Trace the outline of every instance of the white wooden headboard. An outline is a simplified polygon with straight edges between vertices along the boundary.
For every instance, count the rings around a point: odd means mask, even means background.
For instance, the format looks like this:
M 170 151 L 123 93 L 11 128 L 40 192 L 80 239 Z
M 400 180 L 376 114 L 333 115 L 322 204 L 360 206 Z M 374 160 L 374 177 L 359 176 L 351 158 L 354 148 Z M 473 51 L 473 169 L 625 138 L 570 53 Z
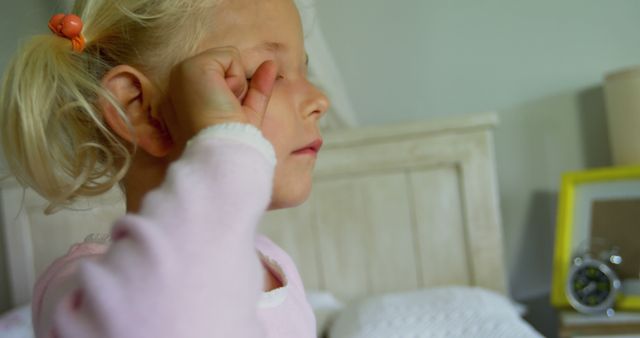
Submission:
M 312 195 L 306 203 L 296 208 L 271 212 L 265 217 L 261 230 L 288 251 L 296 262 L 307 288 L 331 291 L 344 301 L 350 301 L 366 295 L 444 285 L 476 285 L 507 294 L 496 183 L 492 132 L 497 122 L 496 114 L 484 114 L 460 118 L 389 126 L 358 128 L 325 134 L 325 144 L 318 159 Z M 45 217 L 42 213 L 45 202 L 30 190 L 25 193 L 22 208 L 23 192 L 16 184 L 5 183 L 2 187 L 2 217 L 13 301 L 16 305 L 28 302 L 35 279 L 55 257 L 62 255 L 71 244 L 82 240 L 88 233 L 107 232 L 112 220 L 125 212 L 118 190 L 85 204 L 86 211 L 64 211 Z
M 296 261 L 307 289 L 329 290 L 345 301 L 380 293 L 446 285 L 473 285 L 507 293 L 497 192 L 493 143 L 493 129 L 498 121 L 494 113 L 454 119 L 355 129 L 329 134 L 317 164 L 312 195 L 306 203 L 299 208 L 271 212 L 265 217 L 263 231 L 284 248 Z

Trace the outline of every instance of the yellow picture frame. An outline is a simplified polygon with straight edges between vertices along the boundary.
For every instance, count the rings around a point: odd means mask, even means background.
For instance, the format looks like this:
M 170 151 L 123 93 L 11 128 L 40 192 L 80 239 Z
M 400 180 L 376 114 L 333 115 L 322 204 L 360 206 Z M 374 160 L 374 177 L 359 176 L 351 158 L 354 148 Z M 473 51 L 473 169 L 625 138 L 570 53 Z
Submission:
M 565 290 L 566 283 L 574 248 L 578 244 L 573 242 L 575 228 L 577 191 L 580 186 L 586 184 L 616 182 L 627 180 L 631 181 L 640 180 L 640 165 L 631 167 L 615 167 L 567 173 L 563 175 L 559 196 L 558 207 L 552 284 L 551 297 L 551 303 L 556 307 L 565 308 L 570 306 Z M 616 302 L 615 308 L 619 310 L 640 310 L 640 295 L 620 295 Z

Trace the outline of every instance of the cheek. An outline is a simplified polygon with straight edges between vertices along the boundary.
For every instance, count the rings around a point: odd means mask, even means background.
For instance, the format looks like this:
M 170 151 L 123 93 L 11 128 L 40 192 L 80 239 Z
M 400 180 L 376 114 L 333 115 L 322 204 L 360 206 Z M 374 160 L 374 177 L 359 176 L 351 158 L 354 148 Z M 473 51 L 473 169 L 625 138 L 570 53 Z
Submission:
M 272 198 L 271 210 L 276 209 L 294 207 L 304 202 L 310 193 L 314 162 L 312 158 L 291 154 L 296 148 L 301 147 L 306 140 L 301 134 L 300 124 L 295 111 L 287 98 L 286 90 L 276 90 L 270 101 L 262 126 L 262 131 L 265 137 L 271 142 L 275 149 L 278 162 L 276 168 Z
M 293 151 L 296 146 L 295 133 L 295 115 L 291 111 L 285 100 L 282 99 L 282 95 L 276 92 L 271 98 L 263 121 L 262 130 L 263 135 L 271 142 L 275 149 L 278 160 L 285 159 Z
M 285 158 L 288 152 L 287 149 L 287 145 L 288 143 L 286 134 L 284 130 L 282 130 L 283 123 L 272 114 L 269 117 L 265 116 L 262 128 L 262 132 L 264 136 L 273 146 L 276 153 L 276 156 L 279 162 Z

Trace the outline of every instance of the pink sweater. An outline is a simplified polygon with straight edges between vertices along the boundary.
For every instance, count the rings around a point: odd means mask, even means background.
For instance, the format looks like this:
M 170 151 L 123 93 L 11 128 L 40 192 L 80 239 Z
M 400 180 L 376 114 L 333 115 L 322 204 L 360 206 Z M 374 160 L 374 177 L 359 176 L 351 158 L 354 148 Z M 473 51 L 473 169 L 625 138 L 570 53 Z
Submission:
M 242 124 L 224 124 L 205 129 L 190 141 L 181 158 L 170 166 L 163 184 L 145 196 L 140 213 L 126 215 L 116 221 L 111 231 L 112 244 L 89 240 L 71 247 L 68 253 L 54 262 L 40 278 L 35 287 L 33 302 L 33 322 L 37 337 L 83 338 L 96 337 L 174 338 L 229 337 L 311 338 L 315 336 L 315 319 L 305 296 L 304 287 L 293 262 L 287 254 L 266 237 L 256 235 L 256 228 L 270 201 L 275 161 L 275 155 L 271 145 L 255 127 Z M 261 292 L 263 282 L 262 263 L 282 281 L 284 286 L 266 293 Z

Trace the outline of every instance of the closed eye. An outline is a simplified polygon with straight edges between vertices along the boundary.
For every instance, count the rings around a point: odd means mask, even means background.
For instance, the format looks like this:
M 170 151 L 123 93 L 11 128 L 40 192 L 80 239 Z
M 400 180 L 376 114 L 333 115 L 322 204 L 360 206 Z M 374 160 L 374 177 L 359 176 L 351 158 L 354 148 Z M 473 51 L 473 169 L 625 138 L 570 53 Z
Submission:
M 280 75 L 279 74 L 276 78 L 276 80 L 280 80 L 284 79 L 284 76 Z M 251 82 L 253 77 L 248 77 L 246 78 L 247 82 Z

